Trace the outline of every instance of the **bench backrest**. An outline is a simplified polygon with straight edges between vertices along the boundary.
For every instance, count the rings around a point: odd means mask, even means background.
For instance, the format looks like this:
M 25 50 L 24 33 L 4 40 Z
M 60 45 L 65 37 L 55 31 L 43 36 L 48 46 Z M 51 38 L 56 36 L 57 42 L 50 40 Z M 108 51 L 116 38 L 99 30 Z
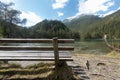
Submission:
M 15 39 L 1 38 L 0 41 L 0 43 L 51 43 L 54 45 L 52 46 L 2 46 L 4 45 L 0 46 L 0 50 L 41 50 L 45 51 L 43 50 L 48 51 L 54 51 L 56 46 L 57 47 L 58 47 L 58 51 L 63 51 L 74 50 L 74 47 L 72 46 L 58 46 L 58 44 L 61 43 L 73 43 L 74 41 L 74 39 L 59 39 L 55 38 L 51 39 Z
M 5 46 L 1 45 L 0 48 L 0 50 L 9 51 L 10 51 L 14 50 L 19 52 L 19 50 L 35 50 L 40 51 L 38 50 L 47 51 L 54 51 L 55 64 L 56 63 L 57 64 L 59 60 L 59 51 L 70 51 L 74 50 L 74 47 L 72 46 L 59 46 L 59 43 L 63 43 L 61 44 L 68 43 L 74 43 L 74 39 L 59 39 L 56 37 L 52 39 L 16 39 L 2 38 L 0 39 L 0 43 L 51 43 L 54 45 L 50 46 Z

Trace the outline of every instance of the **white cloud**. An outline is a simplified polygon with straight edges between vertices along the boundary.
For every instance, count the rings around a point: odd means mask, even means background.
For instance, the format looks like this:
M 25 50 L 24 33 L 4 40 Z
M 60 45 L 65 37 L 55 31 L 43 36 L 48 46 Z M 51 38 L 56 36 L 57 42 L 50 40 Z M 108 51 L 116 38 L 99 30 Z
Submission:
M 65 14 L 61 12 L 57 12 L 58 16 L 60 17 L 64 15 Z
M 6 3 L 14 2 L 16 0 L 0 0 L 1 2 Z
M 118 9 L 110 11 L 104 14 L 103 17 L 111 14 L 119 10 L 120 8 L 120 6 Z
M 98 12 L 102 11 L 103 12 L 107 12 L 111 6 L 113 6 L 115 4 L 114 0 L 79 0 L 78 8 L 78 12 L 73 16 L 68 18 L 69 19 L 71 19 L 79 17 L 79 15 L 84 14 L 94 14 L 94 15 L 98 14 L 99 16 Z M 109 14 L 113 12 L 112 10 L 111 12 L 107 13 Z M 105 15 L 107 15 L 106 13 Z M 103 15 L 104 15 L 104 14 L 103 13 Z
M 78 10 L 79 12 L 76 14 L 94 14 L 100 11 L 103 11 L 104 12 L 108 10 L 109 8 L 110 7 L 114 5 L 114 1 L 112 0 L 82 0 L 84 1 L 79 1 Z
M 109 7 L 113 6 L 115 4 L 112 0 L 110 3 L 109 1 L 106 5 Z
M 54 0 L 54 3 L 52 5 L 53 9 L 64 8 L 64 7 L 68 1 L 69 0 Z
M 27 22 L 25 26 L 30 27 L 28 26 L 32 26 L 41 21 L 42 21 L 41 17 L 36 14 L 33 12 L 27 11 L 29 12 L 22 11 L 22 14 L 20 16 L 21 19 L 26 18 L 27 20 Z

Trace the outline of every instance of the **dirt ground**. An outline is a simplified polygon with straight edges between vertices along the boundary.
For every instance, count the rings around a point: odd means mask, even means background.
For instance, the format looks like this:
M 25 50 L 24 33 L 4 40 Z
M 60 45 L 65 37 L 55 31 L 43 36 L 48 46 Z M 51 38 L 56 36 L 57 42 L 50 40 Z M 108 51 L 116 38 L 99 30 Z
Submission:
M 120 80 L 120 58 L 112 57 L 104 55 L 95 55 L 85 54 L 75 53 L 77 54 L 73 54 L 73 59 L 74 59 L 73 63 L 77 64 L 80 68 L 81 67 L 82 70 L 83 68 L 84 73 L 82 72 L 81 74 L 79 71 L 80 78 L 81 76 L 81 75 L 85 74 L 87 77 L 87 79 L 85 76 L 83 80 Z M 89 65 L 89 71 L 87 68 L 86 63 L 88 59 Z M 118 54 L 120 54 L 119 52 Z

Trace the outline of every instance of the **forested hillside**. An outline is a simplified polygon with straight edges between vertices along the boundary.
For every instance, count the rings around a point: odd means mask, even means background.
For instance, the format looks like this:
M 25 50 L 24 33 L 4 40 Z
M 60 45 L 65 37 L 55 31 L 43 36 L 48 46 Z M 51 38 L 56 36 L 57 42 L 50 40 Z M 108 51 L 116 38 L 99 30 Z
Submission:
M 109 34 L 107 35 L 111 38 L 120 38 L 120 10 L 118 10 L 118 11 L 110 15 L 105 17 L 99 21 L 98 21 L 95 23 L 90 25 L 90 27 L 85 30 L 87 31 L 85 31 L 83 35 L 82 33 L 83 38 L 86 39 L 99 39 L 103 38 L 104 33 L 105 34 Z
M 90 25 L 101 19 L 100 17 L 93 15 L 81 15 L 77 17 L 72 19 L 72 20 L 67 19 L 63 21 L 65 24 L 67 26 L 71 29 L 75 31 L 79 31 L 81 33 L 82 31 L 83 33 L 85 29 L 89 27 L 89 25 Z
M 109 37 L 114 38 L 120 38 L 120 10 L 118 10 L 118 11 L 112 14 L 105 17 L 100 18 L 96 16 L 90 15 L 85 15 L 81 17 L 77 18 L 76 18 L 72 20 L 71 21 L 67 20 L 64 21 L 68 28 L 73 29 L 71 30 L 76 30 L 80 32 L 80 35 L 81 39 L 102 39 L 104 34 L 108 34 Z
M 52 38 L 56 36 L 59 38 L 72 38 L 79 39 L 80 38 L 79 33 L 71 31 L 69 28 L 64 25 L 61 21 L 53 20 L 43 20 L 43 21 L 39 23 L 34 26 L 29 28 L 29 32 L 30 32 L 29 36 L 33 38 Z
M 25 37 L 26 31 L 25 33 L 26 28 L 19 26 L 18 26 L 14 24 L 8 23 L 9 22 L 0 21 L 0 37 L 9 38 L 20 38 Z
M 71 31 L 70 29 L 65 26 L 62 22 L 55 20 L 43 20 L 43 21 L 39 23 L 34 26 L 28 28 L 26 27 L 17 26 L 17 25 L 2 21 L 0 21 L 0 36 L 6 38 L 51 38 L 55 37 L 62 38 L 70 38 L 79 39 L 80 37 L 79 33 Z

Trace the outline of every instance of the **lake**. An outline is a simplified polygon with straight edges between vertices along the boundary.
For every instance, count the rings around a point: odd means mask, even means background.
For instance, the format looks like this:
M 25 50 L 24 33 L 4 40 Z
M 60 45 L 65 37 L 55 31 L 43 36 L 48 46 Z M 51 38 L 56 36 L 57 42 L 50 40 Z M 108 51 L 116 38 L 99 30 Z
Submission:
M 103 40 L 91 40 L 89 41 L 76 41 L 75 44 L 75 52 L 79 53 L 80 52 L 84 52 L 92 54 L 106 54 L 110 52 L 111 51 L 113 51 L 109 48 L 108 48 Z M 113 41 L 116 43 L 120 44 L 120 40 L 118 41 Z
M 92 54 L 106 54 L 110 52 L 111 50 L 112 52 L 112 50 L 108 48 L 103 40 L 91 40 L 87 41 L 75 41 L 74 48 L 75 46 L 75 48 L 74 52 L 77 53 L 75 52 L 79 53 L 84 52 Z M 14 47 L 14 45 L 25 46 L 38 46 L 43 45 L 41 46 L 46 45 L 44 46 L 53 45 L 51 44 L 46 44 L 40 43 L 42 44 L 35 43 L 34 45 L 31 43 L 32 44 L 28 43 L 24 44 L 23 42 L 22 44 L 20 43 L 9 44 L 7 43 L 8 44 L 4 43 L 0 45 L 7 45 L 5 46 L 9 45 L 13 45 Z M 120 40 L 118 41 L 113 41 L 116 43 L 120 44 Z M 67 44 L 70 45 L 72 44 Z

